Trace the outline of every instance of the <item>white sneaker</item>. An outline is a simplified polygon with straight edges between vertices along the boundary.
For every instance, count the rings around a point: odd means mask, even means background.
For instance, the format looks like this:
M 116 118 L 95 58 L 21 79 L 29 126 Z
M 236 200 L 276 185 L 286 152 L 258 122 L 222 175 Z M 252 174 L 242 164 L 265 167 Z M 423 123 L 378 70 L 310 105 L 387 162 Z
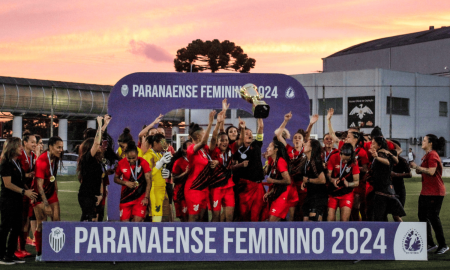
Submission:
M 436 251 L 435 254 L 443 254 L 449 250 L 449 247 L 447 246 L 441 246 L 443 247 L 439 247 Z
M 427 247 L 427 251 L 429 252 L 433 251 L 439 247 L 436 245 L 433 246 L 429 245 Z
M 40 256 L 36 255 L 36 257 L 35 261 L 38 262 L 42 262 L 42 255 L 38 255 Z

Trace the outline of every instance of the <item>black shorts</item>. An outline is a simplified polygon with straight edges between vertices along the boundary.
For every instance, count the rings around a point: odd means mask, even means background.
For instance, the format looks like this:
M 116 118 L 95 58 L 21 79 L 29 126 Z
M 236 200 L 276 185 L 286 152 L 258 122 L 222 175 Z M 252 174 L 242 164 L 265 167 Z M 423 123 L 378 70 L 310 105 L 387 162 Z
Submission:
M 302 207 L 303 216 L 310 216 L 310 213 L 315 213 L 320 216 L 324 216 L 325 211 L 326 213 L 328 202 L 328 196 L 329 195 L 325 194 L 321 196 L 320 195 L 310 196 L 307 195 Z
M 82 213 L 80 221 L 92 221 L 92 219 L 96 218 L 96 208 L 97 208 L 96 204 L 97 200 L 95 196 L 84 196 L 79 194 L 78 196 L 78 200 L 82 211 Z

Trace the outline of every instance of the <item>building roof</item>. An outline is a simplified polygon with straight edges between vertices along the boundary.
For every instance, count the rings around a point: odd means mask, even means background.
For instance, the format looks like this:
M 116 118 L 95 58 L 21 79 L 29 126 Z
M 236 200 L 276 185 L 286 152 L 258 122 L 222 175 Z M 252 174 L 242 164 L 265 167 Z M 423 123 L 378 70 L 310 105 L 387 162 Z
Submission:
M 31 79 L 11 77 L 0 76 L 0 84 L 4 84 L 24 86 L 50 87 L 60 88 L 67 89 L 82 90 L 95 91 L 110 92 L 114 86 L 106 85 L 87 84 L 81 83 L 65 82 L 57 81 L 43 80 Z
M 450 38 L 450 27 L 444 27 L 436 29 L 430 27 L 430 30 L 413 33 L 378 39 L 358 44 L 345 49 L 335 53 L 325 58 L 328 58 L 345 55 L 365 52 L 372 51 L 394 47 L 402 46 L 431 41 Z

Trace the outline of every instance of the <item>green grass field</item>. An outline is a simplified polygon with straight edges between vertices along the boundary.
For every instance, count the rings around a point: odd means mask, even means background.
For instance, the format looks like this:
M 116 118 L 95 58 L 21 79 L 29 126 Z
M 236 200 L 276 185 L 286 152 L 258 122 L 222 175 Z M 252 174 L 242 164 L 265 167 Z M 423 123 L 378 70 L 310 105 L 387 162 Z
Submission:
M 6 266 L 2 266 L 1 269 L 70 269 L 95 269 L 97 270 L 106 269 L 193 269 L 197 270 L 204 269 L 296 269 L 300 268 L 305 269 L 347 269 L 345 270 L 357 269 L 450 269 L 450 251 L 443 255 L 436 255 L 429 253 L 428 262 L 383 261 L 363 261 L 356 263 L 349 261 L 284 261 L 262 262 L 143 262 L 135 263 L 131 262 L 114 264 L 107 262 L 99 263 L 79 262 L 57 263 L 52 262 L 44 263 L 38 263 L 34 262 L 34 257 L 26 259 L 26 263 L 21 265 Z M 81 213 L 78 203 L 77 196 L 79 184 L 75 177 L 65 176 L 58 177 L 59 197 L 61 208 L 61 216 L 63 221 L 78 221 L 80 217 Z M 403 221 L 418 221 L 417 212 L 418 197 L 420 192 L 421 186 L 420 178 L 408 179 L 406 187 L 407 193 L 405 210 L 407 214 Z M 447 243 L 450 244 L 450 199 L 445 197 L 440 216 L 444 227 L 444 232 L 447 239 Z M 34 254 L 34 247 L 27 246 L 28 251 Z M 450 179 L 445 179 L 447 188 L 450 189 Z

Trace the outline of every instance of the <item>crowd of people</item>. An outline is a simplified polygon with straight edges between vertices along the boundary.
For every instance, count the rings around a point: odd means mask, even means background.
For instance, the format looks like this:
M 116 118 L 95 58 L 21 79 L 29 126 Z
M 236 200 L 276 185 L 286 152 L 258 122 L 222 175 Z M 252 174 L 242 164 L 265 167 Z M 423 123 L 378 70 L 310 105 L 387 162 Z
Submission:
M 398 141 L 385 139 L 380 128 L 375 126 L 370 134 L 364 134 L 355 126 L 343 132 L 334 132 L 332 125 L 333 108 L 328 110 L 327 119 L 329 132 L 323 136 L 323 146 L 318 140 L 310 138 L 311 129 L 318 119 L 318 115 L 313 115 L 306 130 L 298 129 L 292 137 L 287 127 L 293 115 L 287 112 L 266 149 L 262 149 L 264 134 L 264 119 L 257 119 L 256 137 L 241 118 L 237 127 L 229 126 L 225 129 L 225 114 L 229 106 L 224 99 L 221 112 L 210 111 L 206 130 L 194 123 L 189 124 L 189 137 L 176 152 L 166 141 L 164 128 L 154 128 L 162 120 L 162 114 L 142 129 L 136 143 L 127 127 L 118 138 L 118 150 L 114 150 L 114 140 L 106 133 L 111 116 L 97 117 L 98 129 L 86 129 L 83 135 L 85 140 L 76 150 L 79 155 L 77 173 L 80 184 L 78 199 L 81 210 L 81 221 L 103 221 L 109 175 L 114 175 L 114 183 L 121 186 L 120 205 L 120 221 L 147 222 L 162 222 L 165 215 L 172 222 L 172 204 L 178 219 L 183 222 L 208 221 L 336 221 L 338 216 L 340 221 L 388 221 L 388 214 L 399 223 L 406 214 L 404 209 L 406 197 L 404 178 L 412 178 L 411 169 L 422 175 L 422 186 L 418 206 L 419 221 L 427 222 L 428 251 L 436 250 L 436 254 L 443 254 L 449 249 L 446 244 L 439 214 L 446 191 L 442 178 L 442 165 L 437 151 L 445 146 L 445 139 L 431 134 L 425 135 L 421 147 L 426 153 L 419 165 L 400 156 L 402 150 Z M 50 138 L 45 152 L 41 136 L 25 132 L 22 139 L 14 137 L 8 138 L 3 148 L 0 167 L 1 181 L 0 207 L 1 213 L 0 238 L 0 264 L 24 263 L 23 257 L 31 255 L 24 249 L 27 242 L 36 246 L 36 261 L 42 261 L 42 222 L 49 218 L 53 221 L 60 221 L 57 172 L 62 163 L 63 141 L 58 137 Z M 434 229 L 438 245 L 433 242 L 432 231 Z M 168 201 L 169 207 L 164 207 L 164 201 Z

